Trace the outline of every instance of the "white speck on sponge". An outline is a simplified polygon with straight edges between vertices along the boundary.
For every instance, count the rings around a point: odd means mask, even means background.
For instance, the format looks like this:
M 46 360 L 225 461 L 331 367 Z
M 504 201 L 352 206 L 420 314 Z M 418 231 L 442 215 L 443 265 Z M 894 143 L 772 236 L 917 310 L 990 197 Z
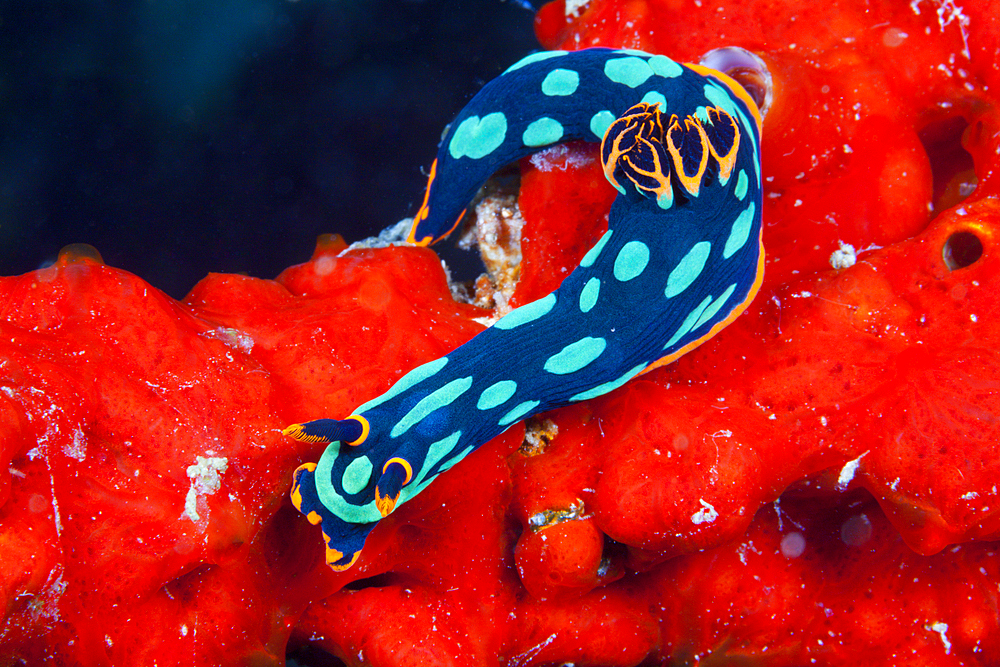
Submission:
M 939 634 L 946 654 L 950 654 L 951 644 L 946 635 L 949 627 L 948 624 L 941 622 L 937 622 L 925 626 L 925 629 Z
M 702 505 L 702 509 L 699 510 L 691 516 L 692 523 L 698 525 L 702 523 L 712 523 L 719 516 L 718 513 L 713 506 L 702 499 L 699 499 L 699 503 Z
M 181 518 L 186 517 L 196 524 L 201 518 L 197 511 L 197 501 L 199 496 L 216 494 L 221 485 L 220 474 L 225 472 L 228 467 L 228 459 L 224 457 L 206 457 L 196 456 L 197 463 L 188 467 L 186 473 L 192 481 L 185 500 L 185 508 Z
M 66 589 L 67 583 L 63 577 L 64 569 L 62 565 L 57 564 L 49 573 L 43 588 L 33 599 L 31 605 L 31 618 L 33 622 L 38 622 L 42 618 L 53 621 L 60 621 L 60 600 Z
M 378 248 L 388 247 L 394 245 L 406 245 L 409 232 L 412 226 L 413 218 L 405 218 L 390 226 L 384 229 L 375 237 L 370 237 L 353 243 L 340 253 L 339 252 L 338 257 L 342 256 L 351 250 L 355 249 Z
M 842 492 L 845 491 L 853 479 L 860 464 L 862 458 L 870 452 L 867 451 L 857 458 L 846 463 L 840 472 L 836 486 L 837 490 Z
M 248 355 L 254 346 L 254 339 L 249 335 L 234 328 L 225 327 L 221 327 L 216 330 L 220 333 L 220 338 L 225 344 Z
M 85 460 L 87 447 L 86 437 L 80 428 L 76 427 L 73 434 L 73 440 L 71 444 L 64 444 L 62 448 L 63 453 L 67 456 L 81 462 Z
M 533 154 L 529 159 L 532 164 L 539 170 L 545 172 L 556 170 L 565 171 L 571 167 L 585 167 L 596 161 L 590 153 L 584 153 L 573 151 L 564 144 L 559 144 Z
M 845 269 L 851 267 L 856 263 L 857 258 L 856 249 L 852 245 L 839 240 L 839 249 L 835 251 L 830 255 L 829 262 L 832 268 L 837 269 Z
M 565 17 L 579 17 L 582 10 L 586 8 L 590 0 L 565 0 Z

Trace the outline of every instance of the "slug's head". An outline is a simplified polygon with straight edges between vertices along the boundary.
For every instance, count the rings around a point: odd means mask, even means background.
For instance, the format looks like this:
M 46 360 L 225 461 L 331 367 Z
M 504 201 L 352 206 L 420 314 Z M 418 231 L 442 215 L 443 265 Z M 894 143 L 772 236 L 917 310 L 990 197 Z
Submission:
M 347 570 L 356 562 L 368 534 L 379 520 L 393 511 L 399 499 L 402 488 L 412 479 L 412 466 L 406 459 L 393 455 L 382 462 L 376 454 L 379 449 L 369 442 L 370 426 L 364 417 L 353 415 L 343 420 L 324 419 L 288 426 L 282 433 L 299 441 L 327 444 L 326 448 L 318 463 L 306 463 L 295 471 L 290 495 L 293 504 L 312 524 L 321 526 L 326 544 L 326 561 L 335 571 Z

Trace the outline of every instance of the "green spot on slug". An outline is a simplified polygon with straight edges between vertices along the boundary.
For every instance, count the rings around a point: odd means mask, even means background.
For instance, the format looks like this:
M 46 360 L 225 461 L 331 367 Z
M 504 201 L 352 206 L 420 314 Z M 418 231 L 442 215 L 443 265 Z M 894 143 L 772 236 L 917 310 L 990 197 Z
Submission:
M 430 467 L 437 463 L 447 456 L 454 448 L 461 436 L 461 431 L 458 431 L 443 439 L 432 443 L 428 449 L 421 471 L 422 476 L 426 475 Z
M 605 394 L 622 386 L 646 368 L 647 364 L 642 364 L 633 368 L 618 379 L 604 383 L 586 391 L 571 396 L 568 400 L 574 402 L 591 399 Z
M 614 265 L 614 277 L 621 282 L 627 282 L 641 275 L 648 264 L 650 255 L 648 246 L 640 241 L 630 241 L 624 245 L 617 255 Z
M 608 110 L 603 110 L 593 115 L 590 121 L 590 130 L 598 139 L 602 139 L 606 133 L 608 128 L 616 119 L 614 115 Z
M 448 437 L 433 443 L 429 447 L 423 463 L 419 472 L 415 474 L 410 484 L 403 487 L 397 507 L 417 495 L 432 482 L 435 476 L 430 474 L 432 468 L 451 453 L 461 438 L 462 432 L 457 431 Z M 471 446 L 458 456 L 452 457 L 441 464 L 439 471 L 444 471 L 465 457 L 475 446 Z
M 662 193 L 657 196 L 657 204 L 661 209 L 666 210 L 671 209 L 674 199 L 672 186 L 665 189 Z
M 557 120 L 547 117 L 542 117 L 531 123 L 524 132 L 522 136 L 522 142 L 527 146 L 535 147 L 548 145 L 556 143 L 563 137 L 564 131 L 563 127 Z
M 342 485 L 345 492 L 349 494 L 356 494 L 363 490 L 368 484 L 371 478 L 373 466 L 367 456 L 360 456 L 346 466 L 342 479 Z
M 441 463 L 439 470 L 441 472 L 445 472 L 468 456 L 477 446 L 473 444 L 465 448 L 463 451 L 456 455 L 449 458 Z
M 477 408 L 481 410 L 488 410 L 503 404 L 513 396 L 517 388 L 517 382 L 510 380 L 502 380 L 491 385 L 482 392 L 477 402 Z
M 755 208 L 755 203 L 751 202 L 748 208 L 741 213 L 733 224 L 730 235 L 724 247 L 723 257 L 727 259 L 737 252 L 747 241 L 754 220 Z
M 640 85 L 650 78 L 654 73 L 646 61 L 638 57 L 627 57 L 606 61 L 604 68 L 604 73 L 611 81 L 634 88 Z
M 643 97 L 641 101 L 651 105 L 659 104 L 659 110 L 662 112 L 666 112 L 667 106 L 667 101 L 665 97 L 662 93 L 655 91 L 650 91 Z
M 685 335 L 690 332 L 700 317 L 702 313 L 712 300 L 711 294 L 709 295 L 696 307 L 690 312 L 681 325 L 664 347 L 665 350 L 670 348 L 676 343 Z
M 478 116 L 472 116 L 463 120 L 456 130 L 449 144 L 449 151 L 452 157 L 456 159 L 463 157 L 478 159 L 488 155 L 501 146 L 505 140 L 507 128 L 507 121 L 505 115 L 499 111 L 484 116 L 481 120 Z
M 546 76 L 541 85 L 541 89 L 544 94 L 548 96 L 568 96 L 573 94 L 577 89 L 579 85 L 579 74 L 574 71 L 560 68 L 552 71 Z
M 561 56 L 566 54 L 566 51 L 542 51 L 527 56 L 515 63 L 505 70 L 504 74 L 511 72 L 536 62 L 544 61 L 550 58 Z
M 373 499 L 364 505 L 354 505 L 341 496 L 332 486 L 332 470 L 339 453 L 340 442 L 337 441 L 328 446 L 321 457 L 313 474 L 313 478 L 317 495 L 321 503 L 337 516 L 346 521 L 356 523 L 369 523 L 379 521 L 382 517 Z
M 473 381 L 471 376 L 454 380 L 446 384 L 422 399 L 393 427 L 390 433 L 390 438 L 395 438 L 407 432 L 410 428 L 435 411 L 449 405 L 471 387 Z
M 702 272 L 711 250 L 711 244 L 707 241 L 696 243 L 669 274 L 665 294 L 666 298 L 671 298 L 685 291 L 697 278 Z
M 745 198 L 748 188 L 748 179 L 745 170 L 741 169 L 738 178 L 734 191 L 735 196 L 741 201 Z
M 578 266 L 586 268 L 592 266 L 609 240 L 612 234 L 612 230 L 608 230 L 598 241 L 585 255 Z
M 508 425 L 517 421 L 541 403 L 538 401 L 526 401 L 516 406 L 501 418 L 498 423 L 502 426 Z
M 504 330 L 509 330 L 536 320 L 540 318 L 552 310 L 556 302 L 556 298 L 555 293 L 550 293 L 549 295 L 520 307 L 510 312 L 495 323 L 492 327 Z
M 603 353 L 607 344 L 605 338 L 585 337 L 568 345 L 547 360 L 544 366 L 544 370 L 552 374 L 563 375 L 573 373 L 584 368 L 594 361 Z
M 596 304 L 599 295 L 601 282 L 599 278 L 591 277 L 585 285 L 580 294 L 579 305 L 581 312 L 586 313 L 590 311 Z
M 656 75 L 667 78 L 675 78 L 681 76 L 683 70 L 682 66 L 664 55 L 655 55 L 648 59 L 648 66 Z
M 448 362 L 448 357 L 442 357 L 417 367 L 412 370 L 395 383 L 387 392 L 370 400 L 356 409 L 354 414 L 360 414 L 385 402 L 421 382 L 437 374 Z
M 721 308 L 728 300 L 735 290 L 736 284 L 734 283 L 728 287 L 726 291 L 716 299 L 704 311 L 692 328 L 696 328 L 713 319 Z

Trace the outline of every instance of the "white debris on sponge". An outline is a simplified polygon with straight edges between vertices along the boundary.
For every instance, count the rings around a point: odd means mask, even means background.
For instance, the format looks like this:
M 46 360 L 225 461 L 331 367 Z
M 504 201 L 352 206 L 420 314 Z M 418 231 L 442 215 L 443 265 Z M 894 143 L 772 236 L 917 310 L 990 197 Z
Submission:
M 57 563 L 50 572 L 42 588 L 33 599 L 30 606 L 32 621 L 36 623 L 43 619 L 49 622 L 57 622 L 61 621 L 60 612 L 60 601 L 67 587 L 67 583 L 64 577 L 64 566 Z
M 839 240 L 839 249 L 835 251 L 830 255 L 829 262 L 831 267 L 835 269 L 844 269 L 849 268 L 855 264 L 857 260 L 857 253 L 854 246 Z
M 254 346 L 254 339 L 249 335 L 237 329 L 229 327 L 218 327 L 215 329 L 203 332 L 200 335 L 207 338 L 218 340 L 233 349 L 235 349 L 245 354 L 249 354 Z
M 489 326 L 512 309 L 510 305 L 510 298 L 516 288 L 520 275 L 522 229 L 525 222 L 518 205 L 516 196 L 509 194 L 493 193 L 485 196 L 475 207 L 475 227 L 470 227 L 459 243 L 459 247 L 465 249 L 477 247 L 487 273 L 476 281 L 473 305 L 494 310 L 493 317 L 475 319 L 485 326 Z
M 718 513 L 713 506 L 702 499 L 699 499 L 699 503 L 702 505 L 702 509 L 699 510 L 691 516 L 691 521 L 696 525 L 704 523 L 712 523 L 719 516 Z
M 520 266 L 522 260 L 521 249 L 521 238 L 525 222 L 516 200 L 510 197 L 488 196 L 476 205 L 476 240 L 485 266 L 495 280 L 502 277 L 495 274 L 513 271 Z
M 181 517 L 186 517 L 196 523 L 202 519 L 197 511 L 198 496 L 213 495 L 221 488 L 221 480 L 220 475 L 228 469 L 228 459 L 224 457 L 208 457 L 196 456 L 197 463 L 188 467 L 186 473 L 192 481 L 185 500 L 185 509 Z
M 406 218 L 384 229 L 376 236 L 364 239 L 351 244 L 337 256 L 341 256 L 353 249 L 364 248 L 379 248 L 388 247 L 394 245 L 406 245 L 408 236 L 413 222 L 413 218 Z
M 972 58 L 968 44 L 968 29 L 971 22 L 970 18 L 963 13 L 963 9 L 957 5 L 956 0 L 935 0 L 931 3 L 935 6 L 940 32 L 944 33 L 946 27 L 956 21 L 963 40 L 963 54 L 967 60 Z M 911 9 L 916 16 L 921 14 L 919 7 L 923 0 L 911 0 L 910 5 Z
M 870 452 L 867 451 L 859 457 L 846 463 L 840 472 L 836 486 L 836 489 L 841 492 L 845 491 L 853 479 L 860 464 L 862 458 Z
M 571 150 L 566 144 L 558 144 L 547 149 L 535 153 L 529 158 L 532 165 L 542 172 L 549 172 L 555 170 L 565 171 L 571 167 L 585 167 L 594 162 L 595 158 L 589 153 Z
M 579 17 L 580 13 L 586 8 L 590 1 L 591 0 L 565 0 L 565 17 Z
M 86 437 L 78 425 L 74 430 L 72 443 L 63 444 L 62 450 L 65 455 L 78 461 L 82 462 L 86 459 L 87 445 Z
M 946 654 L 950 654 L 950 650 L 952 645 L 946 634 L 949 628 L 948 624 L 941 622 L 936 622 L 925 626 L 925 629 L 932 632 L 938 633 L 944 647 Z

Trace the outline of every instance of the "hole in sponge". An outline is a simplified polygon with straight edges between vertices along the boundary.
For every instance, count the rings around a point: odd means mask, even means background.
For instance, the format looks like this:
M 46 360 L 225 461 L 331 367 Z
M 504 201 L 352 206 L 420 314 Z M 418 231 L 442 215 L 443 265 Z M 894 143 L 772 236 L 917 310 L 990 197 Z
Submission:
M 967 267 L 979 260 L 983 253 L 983 244 L 976 234 L 970 231 L 959 231 L 950 235 L 942 247 L 942 259 L 950 270 L 954 270 Z
M 757 105 L 762 119 L 766 116 L 773 99 L 773 81 L 767 66 L 759 56 L 741 47 L 730 46 L 710 50 L 703 55 L 700 64 L 726 74 L 740 84 Z
M 286 655 L 286 664 L 290 667 L 343 667 L 347 664 L 318 646 L 303 644 L 294 647 L 289 650 Z
M 962 145 L 962 138 L 969 125 L 962 116 L 952 116 L 927 124 L 919 133 L 919 137 L 928 155 L 933 175 L 933 207 L 935 212 L 940 212 L 955 206 L 968 197 L 975 189 L 977 180 L 972 157 Z

